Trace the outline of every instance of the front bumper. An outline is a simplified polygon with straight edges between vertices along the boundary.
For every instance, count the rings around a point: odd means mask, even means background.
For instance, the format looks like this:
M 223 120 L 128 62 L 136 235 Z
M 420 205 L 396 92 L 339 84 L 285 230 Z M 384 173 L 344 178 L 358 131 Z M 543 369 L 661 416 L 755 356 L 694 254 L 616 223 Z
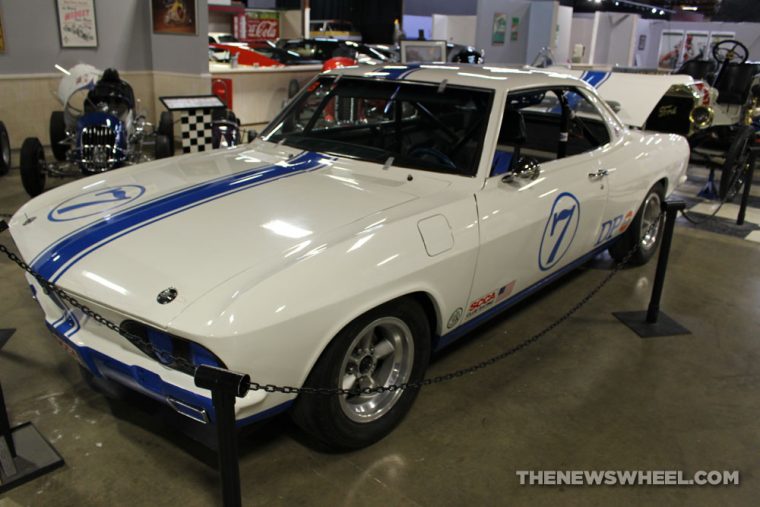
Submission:
M 215 414 L 210 391 L 196 387 L 192 376 L 170 368 L 145 355 L 125 339 L 85 316 L 79 310 L 63 307 L 41 292 L 35 281 L 30 281 L 32 291 L 45 314 L 46 325 L 60 343 L 80 364 L 97 377 L 112 381 L 148 396 L 167 405 L 177 412 L 200 422 L 206 423 L 215 421 Z M 264 401 L 268 395 L 262 391 L 249 391 L 244 398 L 237 398 L 235 407 L 237 426 L 243 426 L 274 415 L 285 410 L 291 405 L 292 400 L 266 409 Z

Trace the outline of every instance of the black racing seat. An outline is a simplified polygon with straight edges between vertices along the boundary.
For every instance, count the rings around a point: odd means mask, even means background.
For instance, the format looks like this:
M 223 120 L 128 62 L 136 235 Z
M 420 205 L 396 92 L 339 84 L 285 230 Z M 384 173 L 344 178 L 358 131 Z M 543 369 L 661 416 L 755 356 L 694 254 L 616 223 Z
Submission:
M 498 144 L 502 145 L 510 145 L 514 147 L 513 153 L 510 162 L 509 171 L 519 158 L 522 145 L 527 141 L 527 130 L 525 121 L 521 111 L 514 109 L 507 109 L 503 117 L 498 139 Z
M 126 106 L 127 109 L 133 109 L 135 105 L 135 100 L 132 87 L 125 81 L 121 80 L 118 71 L 112 68 L 105 70 L 102 76 L 93 89 L 88 94 L 88 102 L 92 108 L 99 103 L 106 103 L 112 106 Z
M 725 65 L 719 74 L 716 82 L 714 86 L 719 92 L 717 102 L 723 104 L 742 105 L 746 103 L 748 99 L 752 82 L 754 76 L 760 72 L 760 64 L 754 63 L 746 63 L 740 64 L 730 63 Z
M 682 65 L 676 72 L 676 74 L 683 74 L 688 75 L 697 80 L 705 80 L 710 81 L 716 70 L 717 66 L 716 62 L 713 60 L 705 60 L 694 59 L 684 62 Z

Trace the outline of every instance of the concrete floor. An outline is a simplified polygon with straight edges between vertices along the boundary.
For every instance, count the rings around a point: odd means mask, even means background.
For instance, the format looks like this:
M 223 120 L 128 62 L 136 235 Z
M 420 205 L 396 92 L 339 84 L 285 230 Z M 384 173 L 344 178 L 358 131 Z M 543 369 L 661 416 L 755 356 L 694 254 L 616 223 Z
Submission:
M 347 454 L 329 454 L 309 446 L 287 417 L 276 418 L 242 435 L 240 467 L 245 505 L 642 505 L 756 505 L 760 494 L 760 344 L 757 340 L 760 321 L 760 244 L 679 226 L 676 233 L 662 309 L 694 333 L 690 335 L 642 340 L 617 321 L 610 312 L 646 308 L 655 263 L 620 273 L 593 301 L 542 341 L 495 366 L 447 384 L 424 388 L 407 419 L 388 438 L 367 449 Z M 89 388 L 79 375 L 78 367 L 48 333 L 18 269 L 0 258 L 0 328 L 17 328 L 16 333 L 0 352 L 0 376 L 13 422 L 32 421 L 66 459 L 65 467 L 0 496 L 0 506 L 152 505 L 212 506 L 218 500 L 215 454 L 175 429 L 153 405 L 137 400 L 111 401 Z M 428 374 L 435 375 L 467 365 L 514 345 L 566 311 L 607 273 L 611 262 L 604 255 L 503 317 L 475 332 L 434 361 Z M 519 485 L 516 470 L 592 470 L 740 470 L 741 486 L 540 487 Z M 0 212 L 12 211 L 26 199 L 16 170 L 0 180 Z M 0 241 L 9 244 L 7 232 Z

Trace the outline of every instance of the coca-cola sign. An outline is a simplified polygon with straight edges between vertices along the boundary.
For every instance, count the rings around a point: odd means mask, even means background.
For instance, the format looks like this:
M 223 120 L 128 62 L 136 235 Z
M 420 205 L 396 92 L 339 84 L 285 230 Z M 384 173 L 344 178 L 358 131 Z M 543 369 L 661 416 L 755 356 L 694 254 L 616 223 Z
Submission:
M 247 11 L 245 15 L 237 16 L 234 21 L 234 25 L 237 38 L 242 41 L 250 43 L 278 39 L 280 35 L 280 28 L 279 13 L 275 11 Z

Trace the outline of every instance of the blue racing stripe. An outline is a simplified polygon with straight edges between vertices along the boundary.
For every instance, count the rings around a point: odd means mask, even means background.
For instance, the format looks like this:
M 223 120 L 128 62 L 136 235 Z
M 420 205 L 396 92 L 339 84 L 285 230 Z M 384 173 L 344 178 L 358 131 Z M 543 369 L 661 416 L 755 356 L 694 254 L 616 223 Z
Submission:
M 582 74 L 581 79 L 589 84 L 595 88 L 597 88 L 603 84 L 610 76 L 610 72 L 596 71 L 587 71 Z
M 415 71 L 419 69 L 421 64 L 407 64 L 409 65 L 398 66 L 384 67 L 382 72 L 387 73 L 386 78 L 392 80 L 402 80 Z
M 245 171 L 185 189 L 159 198 L 99 220 L 61 239 L 46 249 L 32 264 L 33 269 L 49 280 L 54 281 L 58 279 L 73 265 L 84 257 L 106 244 L 137 229 L 207 202 L 281 178 L 325 167 L 332 159 L 318 153 L 306 152 L 292 160 Z

